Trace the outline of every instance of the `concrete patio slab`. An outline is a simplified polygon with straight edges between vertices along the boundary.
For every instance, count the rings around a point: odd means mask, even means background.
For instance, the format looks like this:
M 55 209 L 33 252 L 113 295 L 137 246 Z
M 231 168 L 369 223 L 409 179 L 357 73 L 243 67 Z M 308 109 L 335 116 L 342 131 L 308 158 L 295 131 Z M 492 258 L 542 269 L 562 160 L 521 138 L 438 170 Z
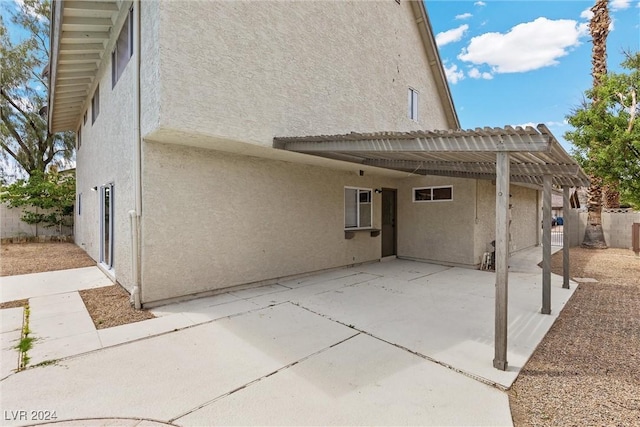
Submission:
M 97 331 L 101 343 L 103 347 L 107 347 L 173 331 L 194 325 L 194 323 L 183 314 L 179 313 L 163 317 L 160 317 L 139 322 L 127 324 L 109 328 L 101 329 Z
M 2 333 L 19 330 L 20 331 L 22 330 L 24 314 L 24 307 L 16 307 L 14 308 L 9 308 L 0 310 L 0 333 Z
M 360 334 L 299 363 L 252 384 L 174 421 L 178 425 L 433 425 L 439 426 L 450 425 L 512 425 L 507 395 L 499 391 L 400 349 L 368 336 Z
M 245 300 L 234 297 L 231 301 L 228 294 L 223 294 L 191 301 L 159 307 L 151 310 L 153 314 L 159 317 L 171 316 L 178 314 L 182 315 L 193 324 L 199 324 L 226 317 L 259 309 L 262 307 Z M 219 303 L 223 300 L 227 300 L 229 302 Z
M 30 359 L 29 366 L 33 366 L 43 362 L 56 361 L 68 357 L 97 350 L 102 347 L 99 337 L 96 331 L 77 334 L 55 339 L 36 339 L 31 350 L 28 353 Z
M 22 337 L 22 330 L 12 330 L 14 331 L 3 332 L 0 336 L 0 379 L 2 379 L 13 373 L 18 367 L 20 354 L 15 347 L 18 344 Z
M 0 289 L 0 302 L 4 302 L 69 292 L 84 289 L 88 289 L 112 285 L 114 283 L 97 267 L 86 267 L 81 268 L 55 271 L 2 277 L 0 279 L 1 284 Z
M 555 320 L 575 289 L 562 289 L 562 280 L 556 276 L 552 282 L 552 315 L 540 315 L 541 297 L 541 275 L 514 273 L 510 274 L 508 359 L 510 368 L 505 372 L 494 369 L 492 363 L 494 352 L 494 294 L 495 274 L 460 268 L 451 268 L 427 276 L 417 277 L 413 280 L 401 280 L 398 275 L 324 293 L 306 299 L 303 305 L 315 312 L 421 354 L 486 381 L 509 387 Z
M 223 395 L 353 336 L 354 331 L 290 304 L 282 305 L 218 321 L 64 360 L 60 364 L 27 370 L 1 381 L 0 407 L 8 411 L 27 407 L 56 409 L 59 419 L 123 417 L 168 420 L 182 416 Z M 28 423 L 10 419 L 8 425 L 23 425 Z
M 85 333 L 95 331 L 95 327 L 91 318 L 83 305 L 81 310 L 60 313 L 53 315 L 49 313 L 41 317 L 37 309 L 33 309 L 30 316 L 29 327 L 33 334 L 41 339 L 56 339 Z

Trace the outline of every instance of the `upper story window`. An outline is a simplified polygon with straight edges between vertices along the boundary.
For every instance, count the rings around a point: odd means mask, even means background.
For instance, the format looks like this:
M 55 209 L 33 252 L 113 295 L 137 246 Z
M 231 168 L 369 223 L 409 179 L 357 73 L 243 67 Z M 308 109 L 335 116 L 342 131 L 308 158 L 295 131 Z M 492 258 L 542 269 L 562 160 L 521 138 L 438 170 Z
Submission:
M 130 10 L 120 32 L 114 49 L 112 53 L 112 88 L 115 86 L 120 77 L 123 73 L 133 53 L 133 9 Z
M 82 141 L 81 137 L 82 133 L 82 126 L 80 126 L 77 131 L 76 136 L 76 150 L 80 150 Z
M 413 188 L 413 202 L 423 202 L 444 201 L 448 201 L 452 200 L 452 186 L 440 186 L 438 187 L 429 187 Z
M 344 193 L 345 199 L 345 229 L 371 228 L 372 226 L 373 209 L 372 198 L 372 189 L 345 187 Z
M 99 114 L 99 86 L 98 84 L 95 91 L 91 101 L 92 119 L 92 124 L 94 123 L 97 118 Z
M 408 95 L 408 115 L 411 120 L 418 121 L 418 93 L 415 89 L 409 88 Z

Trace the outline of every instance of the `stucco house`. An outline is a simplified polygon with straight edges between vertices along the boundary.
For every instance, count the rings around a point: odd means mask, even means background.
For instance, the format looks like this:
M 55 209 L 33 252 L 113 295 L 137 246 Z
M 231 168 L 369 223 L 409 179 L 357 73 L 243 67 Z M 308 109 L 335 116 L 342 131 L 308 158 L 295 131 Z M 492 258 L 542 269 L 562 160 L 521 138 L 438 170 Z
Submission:
M 137 304 L 147 306 L 233 287 L 379 260 L 390 256 L 477 268 L 490 243 L 496 239 L 496 216 L 509 215 L 508 249 L 514 251 L 540 244 L 541 184 L 579 185 L 587 179 L 546 128 L 461 130 L 423 2 L 402 0 L 365 2 L 63 1 L 53 1 L 52 50 L 49 121 L 51 131 L 77 131 L 77 199 L 75 239 L 108 275 L 132 293 Z M 509 192 L 495 191 L 506 183 Z

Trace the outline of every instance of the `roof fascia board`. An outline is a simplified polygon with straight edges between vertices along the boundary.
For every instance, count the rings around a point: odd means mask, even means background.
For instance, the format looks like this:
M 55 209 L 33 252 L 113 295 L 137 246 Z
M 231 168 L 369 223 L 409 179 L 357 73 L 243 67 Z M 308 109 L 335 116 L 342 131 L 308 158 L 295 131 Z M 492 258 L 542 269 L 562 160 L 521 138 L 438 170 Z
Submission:
M 396 168 L 453 171 L 488 173 L 495 173 L 496 163 L 480 162 L 446 162 L 410 160 L 367 159 L 364 159 L 363 164 L 371 166 Z M 578 174 L 579 169 L 578 165 L 572 165 L 516 163 L 512 162 L 510 167 L 512 174 L 539 175 L 548 174 L 574 176 Z
M 513 138 L 505 139 L 499 136 L 474 135 L 467 137 L 439 137 L 404 139 L 386 138 L 367 139 L 318 142 L 310 141 L 294 141 L 284 142 L 284 149 L 304 153 L 315 153 L 332 152 L 348 154 L 358 153 L 395 152 L 411 152 L 415 153 L 430 152 L 551 152 L 551 142 L 547 136 L 541 135 L 528 135 L 526 140 L 517 140 Z
M 425 4 L 422 0 L 410 1 L 413 10 L 415 22 L 418 26 L 425 50 L 442 104 L 444 108 L 448 123 L 450 128 L 457 129 L 461 127 L 444 70 L 444 69 L 435 40 L 432 27 L 429 19 Z

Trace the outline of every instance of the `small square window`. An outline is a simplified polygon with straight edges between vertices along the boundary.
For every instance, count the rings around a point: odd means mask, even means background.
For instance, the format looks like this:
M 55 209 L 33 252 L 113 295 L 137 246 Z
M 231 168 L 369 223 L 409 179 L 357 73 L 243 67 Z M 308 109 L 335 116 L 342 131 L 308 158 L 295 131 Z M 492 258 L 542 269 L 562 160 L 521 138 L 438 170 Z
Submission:
M 99 86 L 98 84 L 95 91 L 91 101 L 92 119 L 92 124 L 94 123 L 97 118 L 99 114 Z
M 418 92 L 411 88 L 409 88 L 408 97 L 409 118 L 414 121 L 418 121 Z
M 429 187 L 413 188 L 413 202 L 424 202 L 447 201 L 452 201 L 452 186 L 440 186 L 438 187 Z

